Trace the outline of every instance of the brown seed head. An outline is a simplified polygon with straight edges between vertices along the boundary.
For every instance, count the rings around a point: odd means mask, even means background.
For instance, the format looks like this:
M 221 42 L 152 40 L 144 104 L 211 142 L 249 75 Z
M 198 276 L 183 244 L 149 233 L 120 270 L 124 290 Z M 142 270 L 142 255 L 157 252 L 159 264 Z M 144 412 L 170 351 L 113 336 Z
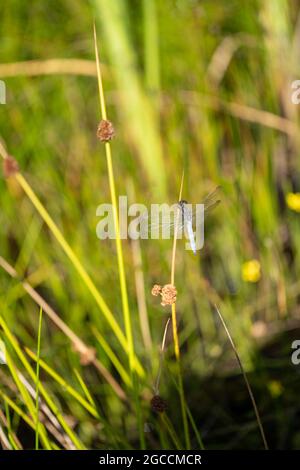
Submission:
M 161 292 L 162 300 L 161 304 L 162 306 L 171 305 L 176 302 L 177 295 L 177 291 L 175 286 L 171 284 L 167 284 L 162 288 Z
M 162 286 L 157 284 L 155 284 L 152 289 L 151 292 L 151 293 L 153 296 L 157 296 L 161 294 L 162 288 Z
M 17 161 L 11 156 L 7 156 L 3 161 L 3 169 L 4 177 L 7 178 L 14 175 L 19 171 L 19 167 Z
M 98 126 L 97 133 L 97 138 L 102 142 L 107 142 L 111 140 L 114 137 L 115 133 L 114 127 L 110 121 L 102 119 L 99 124 Z
M 154 412 L 159 413 L 163 413 L 167 408 L 167 401 L 158 395 L 154 395 L 151 400 L 151 407 Z

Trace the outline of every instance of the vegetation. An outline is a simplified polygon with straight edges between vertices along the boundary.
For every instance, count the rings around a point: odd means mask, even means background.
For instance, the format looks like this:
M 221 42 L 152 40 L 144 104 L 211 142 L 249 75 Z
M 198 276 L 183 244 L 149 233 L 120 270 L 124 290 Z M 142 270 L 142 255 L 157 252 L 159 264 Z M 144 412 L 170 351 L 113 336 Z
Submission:
M 300 388 L 298 368 L 291 363 L 292 341 L 299 338 L 300 194 L 298 106 L 292 103 L 292 82 L 300 77 L 299 60 L 300 9 L 294 0 L 213 1 L 205 0 L 95 0 L 26 2 L 11 0 L 1 3 L 1 52 L 0 77 L 6 83 L 6 105 L 0 105 L 0 150 L 4 173 L 0 180 L 1 209 L 0 216 L 0 361 L 0 442 L 4 449 L 107 449 L 181 449 L 300 448 L 298 395 Z M 178 196 L 196 204 L 218 185 L 222 186 L 221 203 L 205 220 L 205 244 L 196 256 L 179 240 L 99 240 L 96 235 L 98 204 L 112 202 L 118 235 L 118 195 L 127 195 L 130 202 L 176 203 Z M 151 293 L 154 284 L 165 286 L 176 286 L 176 303 L 163 306 Z M 96 138 L 100 119 L 112 121 L 115 137 L 106 143 Z

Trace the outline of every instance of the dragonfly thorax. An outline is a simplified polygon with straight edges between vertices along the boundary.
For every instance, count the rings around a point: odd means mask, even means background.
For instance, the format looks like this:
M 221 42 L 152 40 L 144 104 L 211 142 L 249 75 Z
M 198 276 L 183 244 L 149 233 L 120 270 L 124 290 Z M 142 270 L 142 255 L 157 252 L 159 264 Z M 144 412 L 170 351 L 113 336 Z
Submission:
M 182 213 L 182 223 L 193 220 L 192 219 L 192 209 L 190 204 L 185 200 L 180 200 L 178 204 L 179 207 Z

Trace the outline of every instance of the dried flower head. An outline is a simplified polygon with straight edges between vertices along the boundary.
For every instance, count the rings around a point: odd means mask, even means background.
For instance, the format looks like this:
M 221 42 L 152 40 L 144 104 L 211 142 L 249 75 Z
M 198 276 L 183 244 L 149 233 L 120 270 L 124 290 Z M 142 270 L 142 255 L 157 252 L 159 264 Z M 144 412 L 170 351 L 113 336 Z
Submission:
M 162 300 L 161 305 L 163 306 L 175 304 L 177 296 L 177 291 L 175 286 L 171 284 L 167 284 L 162 288 L 161 292 Z
M 102 119 L 99 124 L 98 126 L 97 133 L 97 138 L 102 142 L 107 142 L 111 140 L 114 137 L 115 133 L 114 127 L 110 121 Z
M 151 407 L 154 412 L 159 413 L 163 413 L 167 408 L 167 401 L 158 395 L 154 395 L 151 400 Z
M 162 288 L 162 286 L 157 284 L 155 284 L 152 289 L 151 292 L 151 293 L 153 296 L 157 296 L 161 294 Z
M 19 171 L 19 167 L 17 161 L 11 156 L 7 156 L 3 161 L 3 171 L 5 178 L 7 178 L 14 175 Z

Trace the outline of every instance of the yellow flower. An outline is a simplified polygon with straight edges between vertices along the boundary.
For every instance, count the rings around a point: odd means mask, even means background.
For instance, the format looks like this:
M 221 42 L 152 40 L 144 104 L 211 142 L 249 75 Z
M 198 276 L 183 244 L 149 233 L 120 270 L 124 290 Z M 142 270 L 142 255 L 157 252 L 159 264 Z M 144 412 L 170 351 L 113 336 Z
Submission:
M 300 212 L 300 193 L 288 193 L 286 196 L 286 203 L 289 208 L 294 211 L 299 212 Z
M 259 261 L 255 259 L 253 259 L 243 263 L 242 268 L 242 279 L 246 282 L 251 282 L 253 283 L 258 282 L 261 276 L 261 267 Z
M 283 387 L 280 381 L 274 380 L 268 383 L 268 388 L 270 393 L 272 397 L 276 398 L 283 394 Z

